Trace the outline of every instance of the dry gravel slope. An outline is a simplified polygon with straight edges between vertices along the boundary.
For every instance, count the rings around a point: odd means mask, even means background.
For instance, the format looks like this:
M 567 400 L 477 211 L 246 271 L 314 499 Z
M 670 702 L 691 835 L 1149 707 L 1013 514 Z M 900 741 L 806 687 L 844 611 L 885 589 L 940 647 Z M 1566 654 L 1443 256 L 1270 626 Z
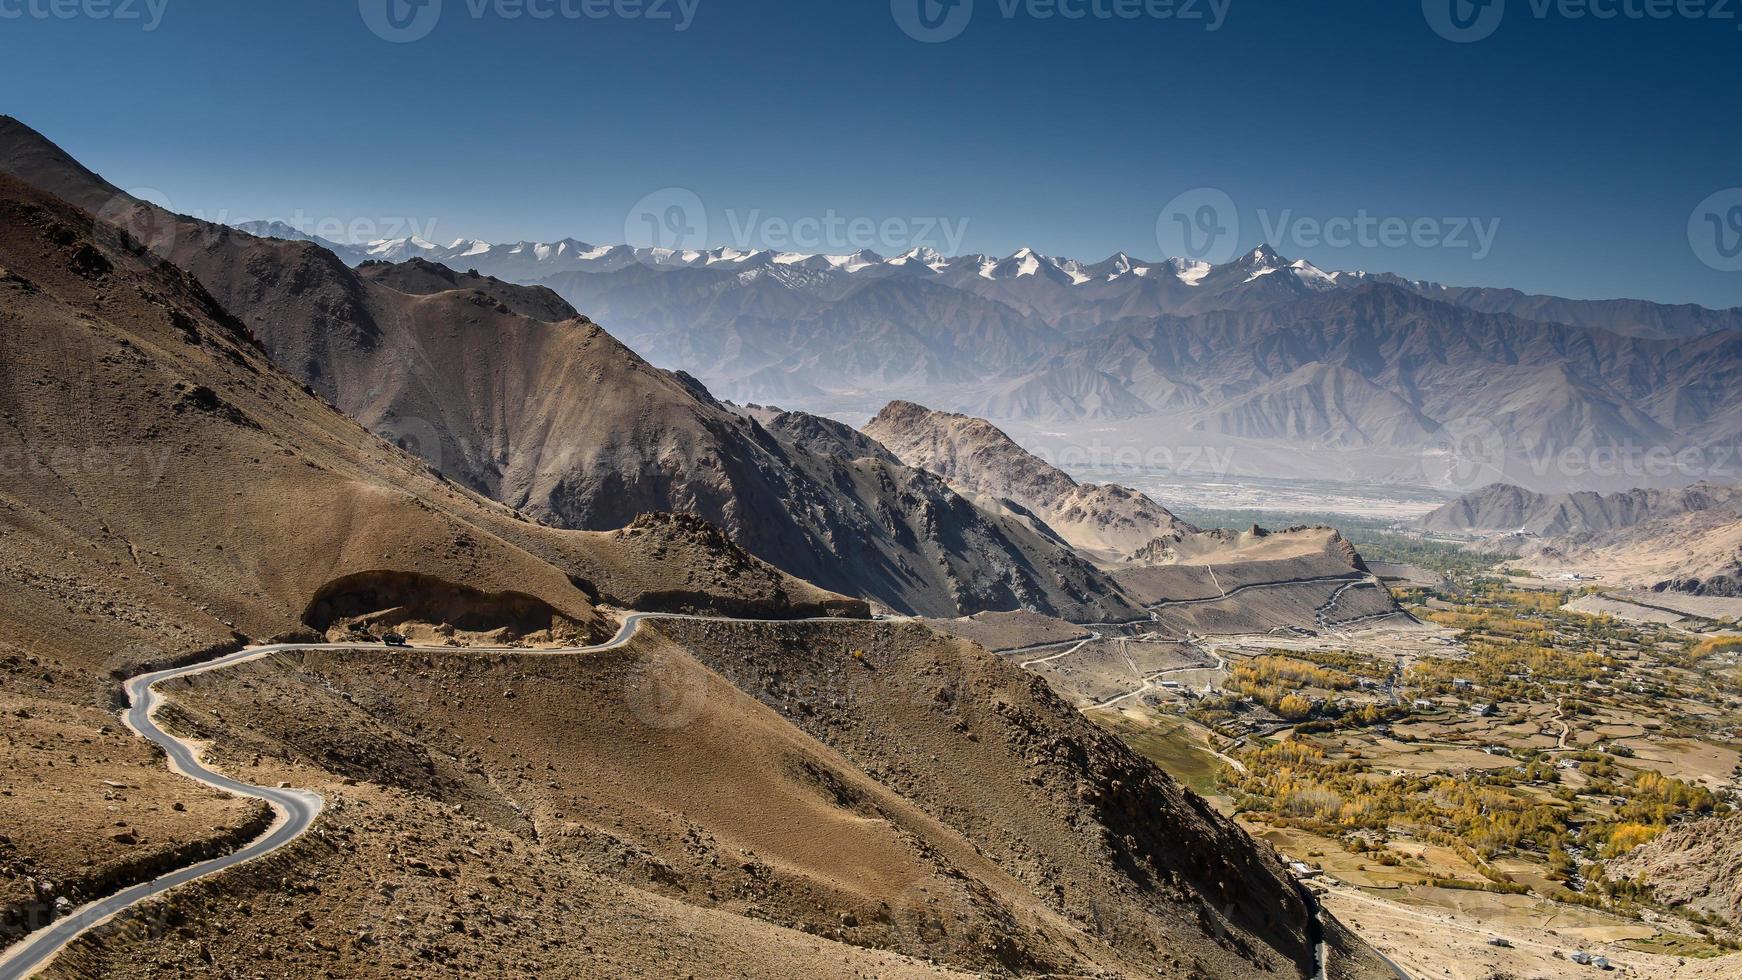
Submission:
M 183 725 L 217 739 L 223 764 L 254 779 L 314 786 L 337 802 L 321 833 L 256 872 L 172 896 L 162 917 L 200 923 L 187 943 L 157 943 L 145 932 L 78 944 L 64 961 L 63 975 L 209 975 L 264 952 L 285 976 L 467 975 L 491 969 L 560 975 L 834 976 L 915 974 L 925 959 L 964 975 L 1298 977 L 1311 972 L 1305 905 L 1277 857 L 1066 706 L 1043 685 L 975 647 L 907 624 L 773 626 L 694 621 L 653 623 L 626 648 L 582 656 L 314 652 L 197 678 L 176 690 Z M 1333 930 L 1335 976 L 1384 977 L 1371 953 Z
M 1607 874 L 1613 879 L 1639 879 L 1651 884 L 1656 900 L 1674 906 L 1686 907 L 1704 915 L 1715 915 L 1734 923 L 1742 923 L 1742 816 L 1734 815 L 1727 817 L 1714 817 L 1679 826 L 1610 863 Z
M 2 749 L 14 762 L 0 792 L 0 933 L 22 922 L 31 901 L 79 900 L 185 861 L 196 849 L 228 840 L 254 815 L 248 805 L 219 799 L 162 770 L 162 760 L 119 729 L 113 714 L 120 678 L 157 665 L 282 635 L 311 635 L 328 606 L 367 612 L 391 601 L 404 614 L 440 620 L 462 605 L 481 630 L 511 622 L 519 632 L 572 642 L 603 638 L 616 628 L 596 610 L 596 600 L 643 599 L 660 582 L 660 599 L 675 608 L 756 609 L 773 616 L 835 611 L 864 615 L 865 605 L 793 580 L 692 521 L 649 517 L 624 532 L 567 532 L 534 525 L 492 502 L 438 480 L 422 462 L 367 433 L 274 368 L 252 339 L 192 278 L 75 208 L 0 174 L 0 451 L 8 474 L 0 489 L 0 711 L 8 720 Z

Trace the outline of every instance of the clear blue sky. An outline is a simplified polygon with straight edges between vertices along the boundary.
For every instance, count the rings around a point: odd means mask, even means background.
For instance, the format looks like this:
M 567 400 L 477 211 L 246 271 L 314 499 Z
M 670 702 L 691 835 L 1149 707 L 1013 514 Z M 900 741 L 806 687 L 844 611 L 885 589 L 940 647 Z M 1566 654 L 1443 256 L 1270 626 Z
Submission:
M 705 201 L 713 243 L 734 245 L 749 217 L 938 218 L 965 229 L 961 249 L 1005 254 L 1020 246 L 1093 260 L 1117 250 L 1157 256 L 1156 215 L 1181 191 L 1215 187 L 1235 202 L 1248 247 L 1287 212 L 1297 216 L 1500 220 L 1490 255 L 1465 247 L 1330 245 L 1289 230 L 1277 249 L 1318 264 L 1583 297 L 1628 296 L 1742 306 L 1742 275 L 1704 265 L 1689 243 L 1689 214 L 1713 192 L 1742 185 L 1742 35 L 1736 20 L 1571 19 L 1558 10 L 1537 18 L 1530 0 L 1508 0 L 1499 30 L 1477 43 L 1452 43 L 1432 31 L 1419 0 L 1231 0 L 1219 31 L 1178 19 L 1040 19 L 1047 1 L 979 0 L 959 37 L 928 45 L 903 34 L 889 0 L 698 0 L 688 31 L 646 17 L 510 19 L 502 13 L 523 0 L 442 0 L 441 18 L 421 41 L 388 44 L 369 29 L 357 0 L 162 0 L 162 22 L 33 15 L 29 5 L 128 3 L 148 19 L 147 0 L 0 0 L 0 110 L 19 116 L 126 189 L 154 188 L 178 210 L 216 218 L 407 219 L 436 238 L 624 240 L 625 215 L 649 191 L 685 187 Z

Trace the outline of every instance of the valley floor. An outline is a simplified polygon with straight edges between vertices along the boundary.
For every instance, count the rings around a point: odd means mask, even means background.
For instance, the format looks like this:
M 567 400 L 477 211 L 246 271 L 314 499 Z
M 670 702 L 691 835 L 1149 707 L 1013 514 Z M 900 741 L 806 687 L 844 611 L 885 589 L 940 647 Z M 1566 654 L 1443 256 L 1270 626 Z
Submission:
M 1414 618 L 1392 615 L 1329 626 L 1320 606 L 1319 629 L 1165 635 L 1154 626 L 1081 638 L 1055 630 L 1042 646 L 1018 646 L 1005 655 L 1041 675 L 1101 724 L 1284 853 L 1334 914 L 1412 975 L 1463 979 L 1564 976 L 1574 953 L 1587 949 L 1639 977 L 1734 976 L 1742 937 L 1736 911 L 1673 906 L 1654 899 L 1647 882 L 1604 873 L 1612 861 L 1673 824 L 1701 814 L 1730 812 L 1742 799 L 1742 647 L 1711 619 L 1716 604 L 1627 594 L 1597 595 L 1577 583 L 1536 582 L 1524 589 L 1499 579 L 1392 564 L 1396 593 Z M 1264 597 L 1273 602 L 1341 604 L 1285 583 Z M 1662 614 L 1621 617 L 1617 608 Z

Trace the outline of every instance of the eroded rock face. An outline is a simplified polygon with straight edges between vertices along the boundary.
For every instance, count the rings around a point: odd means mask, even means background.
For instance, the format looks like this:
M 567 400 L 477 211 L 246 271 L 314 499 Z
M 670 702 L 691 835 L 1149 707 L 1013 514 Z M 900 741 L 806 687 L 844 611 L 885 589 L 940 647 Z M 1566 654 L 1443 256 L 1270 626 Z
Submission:
M 1118 559 L 1140 554 L 1166 553 L 1167 545 L 1197 530 L 1143 494 L 1121 486 L 1083 484 L 1023 449 L 999 429 L 983 419 L 931 410 L 906 401 L 893 401 L 865 429 L 907 464 L 934 472 L 958 490 L 1007 502 L 1037 517 L 1072 546 L 1086 552 Z
M 1705 915 L 1717 915 L 1733 923 L 1742 921 L 1742 815 L 1725 817 L 1715 817 L 1678 826 L 1612 862 L 1606 871 L 1611 879 L 1640 879 L 1652 885 L 1654 899 L 1669 905 L 1684 906 Z

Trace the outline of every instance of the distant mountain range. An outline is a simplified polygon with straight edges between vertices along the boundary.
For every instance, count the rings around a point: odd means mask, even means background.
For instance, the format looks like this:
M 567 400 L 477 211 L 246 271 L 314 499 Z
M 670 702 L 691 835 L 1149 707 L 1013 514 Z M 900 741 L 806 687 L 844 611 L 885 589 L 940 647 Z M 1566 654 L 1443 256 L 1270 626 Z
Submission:
M 906 465 L 879 445 L 840 424 L 793 413 L 764 422 L 714 398 L 691 376 L 655 368 L 551 292 L 414 260 L 349 268 L 326 247 L 267 238 L 173 214 L 130 198 L 24 126 L 0 116 L 0 170 L 144 233 L 246 327 L 271 359 L 317 394 L 378 434 L 424 457 L 442 476 L 553 526 L 581 530 L 618 530 L 647 513 L 687 511 L 719 527 L 750 554 L 809 582 L 834 582 L 844 594 L 870 599 L 899 612 L 949 617 L 989 610 L 1029 610 L 1081 621 L 1135 620 L 1145 615 L 1117 584 L 1056 537 L 1010 515 L 981 510 L 932 474 Z
M 1004 258 L 980 254 L 946 256 L 922 246 L 888 258 L 868 250 L 842 255 L 722 247 L 692 250 L 588 244 L 571 238 L 549 243 L 524 241 L 499 245 L 465 238 L 443 246 L 413 236 L 348 245 L 309 235 L 281 221 L 251 221 L 236 226 L 254 235 L 319 243 L 353 265 L 372 260 L 395 262 L 421 258 L 514 281 L 530 282 L 572 272 L 606 273 L 636 267 L 668 271 L 790 269 L 840 274 L 861 280 L 900 276 L 930 278 L 958 287 L 986 289 L 973 281 L 1019 283 L 1019 289 L 987 290 L 991 297 L 1021 310 L 1078 325 L 1141 314 L 1146 301 L 1159 313 L 1198 312 L 1380 282 L 1479 312 L 1510 314 L 1524 319 L 1598 328 L 1628 336 L 1678 339 L 1742 328 L 1742 307 L 1715 310 L 1692 304 L 1663 304 L 1640 300 L 1576 300 L 1500 288 L 1457 286 L 1363 271 L 1324 271 L 1303 260 L 1285 261 L 1267 244 L 1221 267 L 1194 259 L 1141 260 L 1120 252 L 1098 262 L 1048 256 L 1025 247 Z M 1049 287 L 1089 287 L 1065 299 Z M 1134 305 L 1109 305 L 1110 299 L 1138 298 Z M 1280 272 L 1260 289 L 1241 289 Z M 1124 283 L 1118 290 L 1100 289 L 1105 283 Z M 1053 306 L 1074 307 L 1090 305 L 1088 313 Z
M 1620 583 L 1714 595 L 1742 595 L 1742 488 L 1701 482 L 1685 488 L 1665 490 L 1636 489 L 1608 494 L 1589 492 L 1541 494 L 1508 484 L 1493 484 L 1459 498 L 1413 522 L 1422 532 L 1473 538 L 1491 548 L 1518 555 L 1524 565 L 1544 571 L 1598 571 Z
M 1659 491 L 1639 489 L 1608 494 L 1588 492 L 1541 494 L 1508 484 L 1494 484 L 1456 499 L 1417 520 L 1414 526 L 1429 532 L 1522 534 L 1551 538 L 1584 538 L 1694 512 L 1714 511 L 1742 519 L 1742 489 L 1702 483 L 1682 489 Z
M 923 248 L 887 258 L 867 251 L 841 256 L 721 248 L 691 251 L 589 245 L 575 240 L 500 245 L 464 240 L 443 247 L 413 237 L 354 247 L 324 243 L 347 262 L 426 260 L 513 282 L 541 284 L 602 323 L 656 365 L 686 370 L 724 398 L 849 416 L 874 413 L 893 395 L 996 421 L 1041 425 L 1114 424 L 1171 437 L 1324 449 L 1326 477 L 1345 473 L 1335 453 L 1384 451 L 1412 462 L 1456 452 L 1460 434 L 1475 425 L 1506 464 L 1484 475 L 1551 491 L 1591 481 L 1547 462 L 1560 452 L 1706 449 L 1742 438 L 1742 311 L 1630 301 L 1574 301 L 1497 289 L 1451 287 L 1384 274 L 1325 271 L 1262 246 L 1222 266 L 1175 258 L 1149 263 L 1120 253 L 1094 264 L 1021 250 L 1007 257 L 942 255 Z M 1426 466 L 1387 477 L 1431 484 Z M 252 233 L 294 237 L 283 225 L 250 225 Z M 1686 483 L 1691 477 L 1669 473 L 1663 484 Z

